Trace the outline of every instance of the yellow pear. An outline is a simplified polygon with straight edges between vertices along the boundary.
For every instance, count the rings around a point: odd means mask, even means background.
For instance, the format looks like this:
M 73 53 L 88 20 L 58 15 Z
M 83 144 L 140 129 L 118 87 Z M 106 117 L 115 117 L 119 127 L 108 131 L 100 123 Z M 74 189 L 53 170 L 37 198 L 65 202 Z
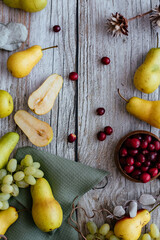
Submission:
M 14 8 L 18 8 L 23 10 L 27 12 L 35 12 L 40 11 L 45 8 L 47 4 L 47 0 L 28 0 L 30 1 L 26 0 L 3 0 L 4 3 L 8 6 Z
M 143 227 L 150 221 L 151 217 L 149 211 L 145 210 L 139 210 L 136 216 L 137 217 L 132 218 L 128 217 L 124 217 L 124 218 L 116 222 L 118 223 L 115 224 L 114 231 L 115 235 L 119 238 L 125 240 L 138 240 L 139 236 L 140 238 L 142 227 Z
M 160 48 L 152 48 L 148 53 L 144 62 L 137 70 L 134 77 L 134 84 L 137 89 L 145 93 L 149 93 L 148 94 L 153 92 L 159 87 L 160 83 Z
M 13 102 L 12 96 L 6 91 L 2 90 L 0 90 L 0 118 L 4 118 L 8 116 L 12 113 L 14 107 Z
M 16 123 L 29 139 L 34 145 L 41 147 L 43 147 L 47 145 L 52 141 L 53 137 L 53 131 L 49 124 L 34 117 L 29 113 L 23 110 L 19 110 L 14 116 L 14 119 Z
M 126 99 L 119 93 L 120 96 L 127 102 L 126 106 L 126 110 L 131 114 L 135 116 L 137 118 L 148 123 L 149 124 L 155 127 L 160 129 L 160 101 L 151 101 L 142 99 L 137 97 L 133 97 L 128 100 Z
M 10 207 L 6 210 L 2 211 L 0 211 L 0 234 L 4 235 L 9 227 L 18 219 L 18 214 L 15 208 L 14 207 Z
M 37 45 L 35 45 L 23 51 L 17 52 L 11 55 L 8 59 L 7 63 L 7 67 L 9 71 L 14 77 L 18 78 L 22 78 L 28 75 L 36 64 L 39 62 L 43 55 L 41 46 Z
M 42 115 L 47 113 L 51 110 L 53 106 L 57 96 L 62 87 L 63 83 L 63 79 L 60 75 L 56 74 L 52 74 L 54 75 L 49 76 L 39 88 L 31 94 L 28 100 L 28 105 L 31 110 L 35 113 L 39 115 Z
M 39 178 L 41 179 L 38 179 L 35 185 L 31 187 L 31 193 L 33 201 L 32 209 L 32 213 L 33 219 L 38 228 L 44 232 L 49 232 L 60 227 L 62 223 L 63 218 L 63 214 L 62 209 L 60 205 L 55 199 L 52 192 L 51 188 L 47 180 L 43 178 Z

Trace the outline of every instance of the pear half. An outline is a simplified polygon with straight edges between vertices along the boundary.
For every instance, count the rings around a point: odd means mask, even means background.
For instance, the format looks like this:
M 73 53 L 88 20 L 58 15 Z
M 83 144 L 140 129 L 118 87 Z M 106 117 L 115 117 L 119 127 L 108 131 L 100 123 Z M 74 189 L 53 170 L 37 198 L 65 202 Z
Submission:
M 38 115 L 43 115 L 49 112 L 52 108 L 60 90 L 61 90 L 63 83 L 63 79 L 60 75 L 56 74 L 52 74 L 54 75 L 49 76 L 39 88 L 31 94 L 28 100 L 28 105 L 31 110 Z
M 29 139 L 33 145 L 40 147 L 43 147 L 47 145 L 52 141 L 53 137 L 53 131 L 49 124 L 34 117 L 30 114 L 27 112 L 23 110 L 19 110 L 14 116 L 14 119 L 16 123 Z

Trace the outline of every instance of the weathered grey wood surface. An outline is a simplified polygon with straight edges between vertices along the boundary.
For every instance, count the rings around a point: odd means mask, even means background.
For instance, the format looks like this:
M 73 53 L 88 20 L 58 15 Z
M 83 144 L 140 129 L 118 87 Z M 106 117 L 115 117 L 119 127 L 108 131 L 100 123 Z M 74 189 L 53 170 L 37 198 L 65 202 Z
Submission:
M 159 0 L 106 0 L 49 0 L 47 7 L 43 11 L 36 13 L 26 13 L 20 10 L 8 8 L 0 1 L 0 22 L 7 23 L 10 21 L 19 22 L 25 24 L 29 31 L 28 39 L 21 49 L 37 44 L 46 47 L 58 44 L 59 48 L 45 52 L 42 59 L 33 70 L 30 75 L 23 79 L 19 79 L 13 78 L 7 70 L 6 65 L 7 60 L 10 53 L 0 50 L 0 88 L 9 91 L 14 99 L 15 108 L 13 113 L 9 118 L 0 120 L 1 136 L 9 131 L 16 131 L 21 135 L 18 147 L 32 145 L 16 126 L 13 119 L 14 113 L 20 109 L 24 109 L 30 112 L 27 102 L 29 96 L 51 73 L 58 73 L 64 77 L 64 85 L 51 112 L 46 115 L 38 118 L 50 123 L 53 128 L 54 134 L 54 138 L 51 144 L 44 149 L 52 153 L 96 167 L 110 171 L 110 175 L 108 184 L 106 188 L 102 190 L 92 190 L 83 197 L 80 202 L 80 206 L 84 207 L 89 214 L 93 208 L 108 207 L 111 211 L 116 204 L 124 203 L 125 200 L 132 199 L 137 199 L 141 193 L 150 193 L 159 194 L 159 180 L 145 184 L 136 184 L 128 181 L 117 171 L 114 161 L 114 151 L 118 140 L 124 135 L 133 130 L 148 130 L 158 135 L 160 131 L 136 119 L 128 114 L 125 109 L 125 104 L 119 97 L 117 93 L 117 88 L 120 88 L 125 97 L 130 99 L 133 95 L 147 99 L 154 100 L 159 99 L 159 89 L 150 95 L 142 94 L 133 86 L 133 76 L 136 69 L 143 61 L 146 54 L 150 48 L 156 46 L 156 34 L 150 24 L 148 16 L 129 22 L 129 36 L 115 39 L 109 35 L 106 30 L 105 24 L 111 13 L 119 12 L 129 18 L 148 11 L 152 8 L 159 4 Z M 96 138 L 96 133 L 107 125 L 111 125 L 114 130 L 113 135 L 109 137 L 103 142 L 99 142 Z M 67 137 L 70 132 L 75 132 L 78 137 L 77 143 L 71 144 L 67 144 Z M 68 79 L 68 74 L 72 71 L 78 71 L 79 75 L 79 82 L 73 82 Z M 84 224 L 87 220 L 80 210 L 78 213 L 78 220 L 85 233 Z M 101 106 L 106 109 L 105 115 L 100 117 L 95 114 L 96 108 Z M 100 60 L 104 56 L 108 56 L 111 60 L 111 64 L 107 66 L 101 65 Z M 160 226 L 160 220 L 158 217 L 160 210 L 157 210 L 152 216 L 152 220 Z M 105 221 L 105 215 L 97 215 L 94 220 L 99 225 Z M 54 24 L 58 24 L 62 27 L 62 31 L 58 33 L 53 33 L 52 28 Z

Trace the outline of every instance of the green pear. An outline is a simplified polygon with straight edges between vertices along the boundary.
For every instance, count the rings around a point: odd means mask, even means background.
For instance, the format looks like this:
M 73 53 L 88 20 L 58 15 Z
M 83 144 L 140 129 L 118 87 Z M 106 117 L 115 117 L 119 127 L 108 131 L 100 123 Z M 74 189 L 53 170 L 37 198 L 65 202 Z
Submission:
M 10 132 L 6 134 L 0 139 L 0 153 L 1 151 L 0 158 L 0 169 L 4 168 L 8 161 L 10 155 L 17 144 L 19 140 L 19 135 L 17 133 L 13 132 Z
M 14 207 L 10 207 L 6 210 L 2 211 L 0 211 L 0 234 L 4 235 L 9 227 L 18 219 L 18 213 Z
M 6 91 L 2 90 L 0 90 L 0 118 L 4 118 L 8 116 L 12 113 L 14 107 L 13 102 L 12 96 Z
M 137 70 L 134 77 L 134 84 L 136 88 L 142 92 L 147 93 L 149 93 L 148 94 L 153 92 L 159 87 L 160 83 L 160 48 L 152 48 L 148 53 L 144 62 Z
M 14 8 L 18 8 L 23 10 L 27 12 L 35 12 L 40 11 L 45 8 L 47 4 L 47 0 L 3 0 L 4 3 L 9 7 Z
M 51 188 L 48 182 L 45 178 L 39 178 L 41 179 L 37 179 L 37 181 L 35 185 L 31 186 L 31 193 L 33 201 L 32 209 L 32 213 L 33 219 L 35 223 L 40 230 L 44 232 L 49 232 L 60 227 L 62 223 L 63 218 L 63 214 L 62 209 L 60 205 L 55 199 L 52 192 Z

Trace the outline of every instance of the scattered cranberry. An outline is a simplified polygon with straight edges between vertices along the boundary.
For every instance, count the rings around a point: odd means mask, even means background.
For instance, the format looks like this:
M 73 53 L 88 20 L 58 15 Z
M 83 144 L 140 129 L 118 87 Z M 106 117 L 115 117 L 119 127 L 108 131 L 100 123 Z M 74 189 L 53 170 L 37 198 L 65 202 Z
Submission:
M 99 115 L 104 115 L 105 111 L 105 109 L 103 108 L 99 108 L 96 110 L 98 116 Z
M 53 28 L 54 33 L 55 32 L 59 32 L 61 29 L 62 28 L 58 25 L 55 25 Z
M 69 75 L 69 79 L 73 81 L 79 80 L 78 79 L 78 74 L 75 72 L 71 72 Z
M 151 179 L 151 178 L 150 174 L 146 173 L 142 173 L 140 177 L 141 181 L 144 183 L 146 183 L 150 181 Z
M 104 141 L 106 138 L 106 134 L 104 132 L 100 131 L 97 135 L 98 140 L 100 141 Z
M 146 162 L 144 161 L 146 160 L 144 155 L 143 154 L 139 154 L 137 157 L 137 160 L 142 163 Z
M 155 146 L 153 144 L 149 144 L 148 147 L 149 152 L 150 151 L 154 151 L 155 150 Z
M 125 172 L 128 174 L 132 172 L 133 172 L 134 168 L 134 166 L 130 165 L 132 166 L 128 166 L 128 165 L 124 167 Z
M 70 134 L 68 137 L 68 141 L 71 143 L 73 143 L 76 139 L 76 135 L 74 134 Z
M 149 161 L 154 161 L 152 162 L 156 161 L 157 153 L 155 152 L 149 152 L 148 156 L 147 157 Z
M 126 161 L 127 165 L 133 165 L 134 164 L 134 160 L 132 156 L 131 158 L 130 156 L 126 158 Z
M 146 135 L 144 139 L 149 143 L 152 141 L 152 137 L 150 135 Z
M 105 65 L 111 64 L 110 63 L 110 58 L 107 57 L 103 57 L 101 60 L 101 62 Z
M 134 156 L 137 154 L 138 154 L 138 150 L 136 149 L 129 149 L 128 152 L 129 155 Z
M 141 167 L 142 163 L 137 161 L 136 160 L 135 165 L 137 168 Z
M 145 150 L 142 151 L 143 156 L 144 155 L 146 155 L 150 152 L 149 151 L 145 149 Z
M 144 166 L 142 166 L 141 169 L 142 172 L 147 172 L 149 168 L 150 167 Z
M 138 169 L 134 170 L 132 173 L 132 177 L 138 179 L 141 174 L 141 171 Z
M 131 139 L 130 143 L 130 147 L 133 148 L 139 148 L 140 146 L 140 140 L 136 138 L 132 138 L 134 139 Z
M 142 140 L 140 146 L 142 149 L 146 149 L 148 145 L 148 142 L 146 140 Z
M 144 164 L 145 166 L 149 167 L 151 164 L 151 162 L 149 161 L 145 161 Z
M 160 142 L 158 141 L 154 141 L 153 143 L 155 147 L 155 150 L 158 151 L 160 150 Z
M 158 169 L 156 168 L 151 168 L 150 167 L 149 172 L 153 178 L 155 176 L 158 174 Z
M 125 165 L 126 163 L 126 159 L 122 157 L 121 157 L 119 161 L 121 165 Z
M 107 134 L 105 135 L 111 135 L 113 133 L 113 129 L 109 126 L 107 126 L 104 128 L 104 132 Z
M 120 156 L 123 157 L 127 156 L 127 149 L 125 148 L 121 148 L 120 151 Z

